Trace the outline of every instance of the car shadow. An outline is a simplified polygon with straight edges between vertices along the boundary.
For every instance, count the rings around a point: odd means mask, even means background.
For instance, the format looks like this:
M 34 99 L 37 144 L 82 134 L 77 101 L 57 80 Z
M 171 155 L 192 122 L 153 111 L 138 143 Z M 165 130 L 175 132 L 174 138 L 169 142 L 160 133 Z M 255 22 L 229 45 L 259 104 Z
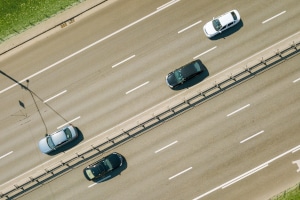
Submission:
M 203 64 L 203 72 L 202 72 L 198 75 L 178 86 L 174 88 L 171 88 L 175 91 L 182 90 L 182 89 L 186 89 L 195 85 L 199 83 L 205 79 L 205 78 L 209 76 L 209 73 L 206 67 Z
M 238 24 L 232 27 L 217 35 L 211 38 L 208 39 L 213 40 L 218 40 L 223 38 L 224 39 L 229 36 L 233 34 L 242 28 L 244 24 L 243 23 L 242 19 L 241 19 Z
M 121 175 L 121 172 L 125 170 L 127 167 L 127 162 L 124 156 L 122 155 L 121 155 L 123 159 L 123 161 L 122 166 L 121 166 L 118 168 L 106 174 L 105 176 L 97 178 L 93 180 L 92 181 L 96 183 L 101 183 L 109 180 L 112 179 L 117 176 Z
M 75 129 L 76 129 L 78 133 L 78 137 L 72 141 L 62 146 L 56 150 L 49 153 L 46 155 L 54 156 L 68 150 L 77 145 L 84 140 L 84 137 L 81 131 L 78 127 L 75 127 Z

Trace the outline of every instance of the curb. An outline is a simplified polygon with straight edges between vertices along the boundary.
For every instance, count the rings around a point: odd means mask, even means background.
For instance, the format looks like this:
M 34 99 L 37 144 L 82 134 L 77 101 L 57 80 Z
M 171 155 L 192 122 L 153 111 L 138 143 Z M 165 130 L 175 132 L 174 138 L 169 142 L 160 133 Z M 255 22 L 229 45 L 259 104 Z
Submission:
M 60 12 L 41 22 L 31 27 L 18 34 L 13 36 L 6 40 L 0 43 L 0 50 L 1 48 L 0 56 L 2 56 L 12 52 L 14 50 L 19 50 L 18 46 L 19 47 L 23 47 L 26 45 L 30 45 L 38 39 L 42 39 L 56 31 L 58 31 L 67 26 L 75 22 L 75 19 L 78 20 L 86 16 L 91 14 L 92 12 L 96 12 L 104 3 L 108 2 L 108 0 L 80 0 L 78 3 L 70 7 L 65 10 Z M 105 4 L 104 7 L 116 1 L 117 0 L 109 0 L 109 2 L 109 4 Z

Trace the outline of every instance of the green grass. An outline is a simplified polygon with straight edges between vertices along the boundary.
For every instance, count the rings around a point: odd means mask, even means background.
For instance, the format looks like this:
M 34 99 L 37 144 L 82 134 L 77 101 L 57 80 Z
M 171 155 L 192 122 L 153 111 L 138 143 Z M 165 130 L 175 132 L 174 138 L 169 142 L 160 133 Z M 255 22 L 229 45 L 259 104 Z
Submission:
M 277 195 L 270 199 L 271 200 L 300 200 L 300 184 L 297 184 L 297 185 L 285 191 L 278 195 Z
M 58 13 L 58 12 L 62 11 L 76 3 L 80 2 L 80 0 L 0 0 L 0 42 L 3 41 L 11 36 L 19 33 Z M 300 183 L 297 186 L 278 195 L 274 196 L 271 200 L 300 200 Z
M 17 34 L 42 21 L 75 4 L 79 2 L 79 0 L 0 0 L 0 40 L 4 40 L 15 34 Z

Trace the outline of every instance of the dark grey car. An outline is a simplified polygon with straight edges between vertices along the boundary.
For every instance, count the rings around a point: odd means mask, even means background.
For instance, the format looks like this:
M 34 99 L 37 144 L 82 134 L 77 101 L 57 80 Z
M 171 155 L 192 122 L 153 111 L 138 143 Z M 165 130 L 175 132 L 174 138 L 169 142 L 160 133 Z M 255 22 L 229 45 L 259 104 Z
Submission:
M 109 155 L 90 165 L 83 170 L 84 175 L 86 178 L 89 181 L 103 176 L 109 172 L 121 166 L 122 166 L 123 159 L 121 155 L 118 153 L 115 152 Z
M 199 60 L 195 60 L 169 73 L 166 77 L 166 81 L 167 85 L 171 88 L 173 88 L 181 84 L 199 74 L 202 72 L 204 67 L 203 66 L 202 62 Z

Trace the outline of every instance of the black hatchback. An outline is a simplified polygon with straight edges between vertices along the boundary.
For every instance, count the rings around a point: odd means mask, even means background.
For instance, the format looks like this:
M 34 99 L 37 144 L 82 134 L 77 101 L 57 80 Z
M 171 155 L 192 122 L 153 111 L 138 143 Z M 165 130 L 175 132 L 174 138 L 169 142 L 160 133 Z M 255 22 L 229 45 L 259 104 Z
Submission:
M 181 84 L 199 74 L 202 72 L 204 67 L 201 61 L 199 60 L 195 60 L 169 73 L 166 77 L 166 81 L 167 85 L 171 88 L 173 88 Z
M 118 153 L 115 152 L 109 155 L 90 165 L 83 170 L 84 175 L 86 178 L 86 179 L 90 181 L 91 180 L 102 177 L 103 176 L 109 172 L 121 166 L 122 166 L 123 159 L 121 155 Z

